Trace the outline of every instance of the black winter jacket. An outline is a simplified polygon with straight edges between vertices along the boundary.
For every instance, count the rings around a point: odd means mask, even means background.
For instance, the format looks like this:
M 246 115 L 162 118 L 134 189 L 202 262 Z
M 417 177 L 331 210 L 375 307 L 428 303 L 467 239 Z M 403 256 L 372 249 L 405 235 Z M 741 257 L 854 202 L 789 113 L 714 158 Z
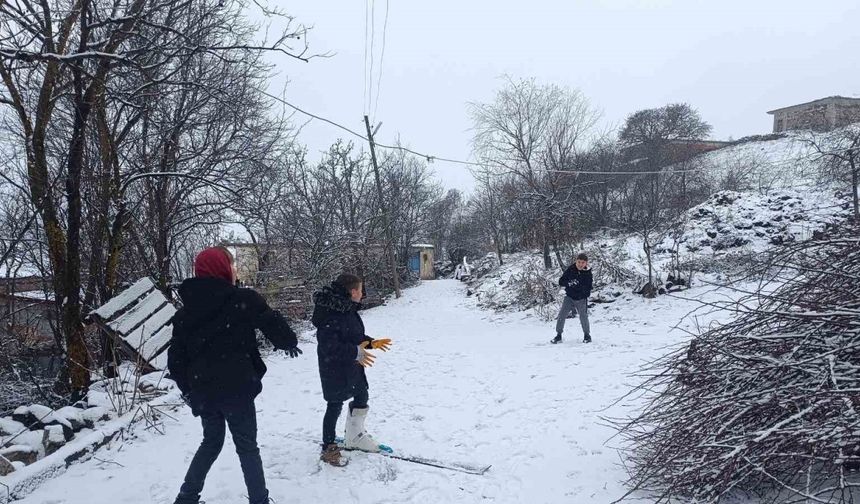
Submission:
M 591 269 L 578 270 L 575 265 L 571 265 L 559 279 L 559 285 L 565 288 L 566 295 L 574 300 L 578 300 L 587 299 L 590 295 L 592 289 L 593 279 Z
M 278 350 L 297 346 L 297 337 L 281 314 L 271 309 L 258 293 L 250 289 L 236 287 L 221 279 L 211 278 L 193 278 L 184 281 L 178 290 L 184 306 L 172 317 L 173 332 L 168 354 L 168 367 L 171 376 L 183 393 L 189 398 L 194 413 L 255 397 L 262 391 L 261 379 L 267 370 L 258 350 L 255 329 L 260 329 Z
M 317 350 L 320 376 L 324 399 L 328 402 L 342 402 L 354 396 L 355 387 L 368 387 L 364 369 L 356 360 L 358 353 L 358 346 L 364 341 L 373 342 L 372 338 L 365 335 L 365 328 L 358 311 L 361 305 L 352 301 L 348 293 L 340 287 L 334 285 L 325 288 L 314 295 L 315 306 L 311 322 L 317 329 L 316 335 L 318 342 Z

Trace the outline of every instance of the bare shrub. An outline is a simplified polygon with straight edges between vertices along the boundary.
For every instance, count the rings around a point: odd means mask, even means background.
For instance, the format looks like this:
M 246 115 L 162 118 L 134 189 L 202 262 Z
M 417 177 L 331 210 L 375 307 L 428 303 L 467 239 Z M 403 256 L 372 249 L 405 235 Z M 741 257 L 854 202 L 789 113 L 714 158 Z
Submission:
M 767 261 L 757 289 L 736 302 L 709 306 L 737 311 L 736 320 L 709 329 L 696 336 L 687 347 L 677 350 L 643 368 L 644 382 L 633 394 L 647 400 L 640 416 L 618 423 L 619 433 L 626 442 L 630 492 L 661 503 L 678 502 L 681 496 L 700 503 L 710 503 L 739 494 L 753 495 L 765 502 L 856 502 L 860 476 L 851 470 L 860 467 L 860 351 L 860 227 L 846 224 L 827 238 L 783 248 Z
M 510 282 L 516 290 L 516 303 L 524 309 L 534 308 L 537 315 L 545 319 L 553 310 L 547 306 L 555 307 L 558 301 L 559 286 L 547 278 L 545 269 L 534 263 L 529 263 L 522 272 L 512 276 Z
M 632 269 L 623 266 L 629 258 L 629 255 L 623 247 L 623 242 L 619 240 L 614 247 L 608 248 L 603 248 L 587 249 L 587 253 L 596 283 L 595 287 L 606 285 L 632 286 L 641 285 L 647 279 L 641 274 Z

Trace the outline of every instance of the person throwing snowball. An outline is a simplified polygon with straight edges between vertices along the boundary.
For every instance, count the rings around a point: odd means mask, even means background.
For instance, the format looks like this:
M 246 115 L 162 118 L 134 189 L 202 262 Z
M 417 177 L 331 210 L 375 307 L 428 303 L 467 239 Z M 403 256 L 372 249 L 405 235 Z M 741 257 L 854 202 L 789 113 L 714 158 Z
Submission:
M 562 275 L 559 280 L 559 285 L 565 288 L 565 296 L 558 315 L 556 327 L 556 336 L 550 342 L 556 344 L 561 342 L 567 316 L 574 309 L 579 316 L 581 325 L 584 335 L 583 343 L 591 343 L 590 327 L 587 310 L 587 302 L 590 295 L 593 283 L 592 271 L 588 266 L 588 256 L 584 253 L 580 253 L 573 264 Z
M 262 390 L 262 379 L 267 369 L 258 350 L 255 330 L 259 329 L 272 344 L 294 358 L 303 353 L 297 346 L 297 337 L 285 318 L 277 311 L 271 309 L 261 295 L 250 289 L 236 287 L 235 260 L 225 247 L 212 247 L 199 252 L 194 261 L 194 278 L 185 280 L 178 289 L 183 305 L 172 319 L 173 331 L 168 354 L 168 370 L 194 415 L 201 418 L 203 439 L 189 466 L 175 504 L 197 504 L 208 473 L 222 450 L 227 427 L 231 432 L 246 484 L 249 504 L 264 504 L 269 502 L 262 461 L 257 442 L 257 424 L 255 398 Z

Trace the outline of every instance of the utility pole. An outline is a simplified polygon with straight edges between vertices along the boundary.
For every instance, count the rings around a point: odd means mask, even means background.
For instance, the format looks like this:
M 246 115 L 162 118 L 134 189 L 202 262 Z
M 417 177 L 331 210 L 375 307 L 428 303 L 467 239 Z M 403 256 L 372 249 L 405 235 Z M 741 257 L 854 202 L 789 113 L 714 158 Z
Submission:
M 392 276 L 396 299 L 401 297 L 399 277 L 397 271 L 394 253 L 394 244 L 393 235 L 390 222 L 390 216 L 387 204 L 384 197 L 375 150 L 375 145 L 372 132 L 370 127 L 369 118 L 365 114 L 364 119 L 366 126 L 370 148 L 371 158 L 374 170 L 376 185 L 381 209 L 383 213 L 383 221 L 385 229 L 387 242 L 386 251 Z

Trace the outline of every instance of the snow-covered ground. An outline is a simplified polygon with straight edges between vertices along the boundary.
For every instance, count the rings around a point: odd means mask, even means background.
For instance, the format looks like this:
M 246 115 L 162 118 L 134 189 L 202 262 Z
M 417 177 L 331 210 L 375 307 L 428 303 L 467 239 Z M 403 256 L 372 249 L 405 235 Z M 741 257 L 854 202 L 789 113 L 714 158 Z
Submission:
M 465 296 L 466 285 L 452 280 L 438 280 L 405 291 L 403 297 L 364 315 L 369 335 L 394 338 L 393 351 L 380 356 L 368 374 L 371 387 L 370 430 L 379 440 L 409 453 L 455 461 L 493 465 L 483 477 L 453 472 L 361 453 L 350 453 L 351 463 L 342 469 L 319 465 L 317 439 L 324 407 L 319 384 L 314 344 L 303 344 L 305 355 L 292 361 L 279 354 L 268 358 L 269 371 L 258 404 L 259 438 L 271 495 L 277 503 L 322 502 L 389 503 L 463 502 L 608 503 L 622 495 L 625 473 L 610 438 L 614 432 L 600 418 L 623 416 L 633 405 L 613 404 L 635 381 L 629 376 L 641 363 L 662 354 L 668 346 L 686 341 L 687 335 L 671 328 L 697 304 L 693 301 L 665 296 L 652 300 L 625 296 L 591 310 L 594 344 L 581 344 L 578 321 L 570 319 L 565 343 L 555 346 L 547 342 L 555 334 L 551 325 L 523 313 L 495 313 L 479 309 L 476 300 Z M 184 408 L 167 421 L 164 436 L 139 428 L 136 438 L 97 453 L 97 459 L 75 465 L 23 499 L 21 503 L 171 503 L 202 434 L 197 420 Z M 208 480 L 203 498 L 210 504 L 243 502 L 245 493 L 238 462 L 229 439 Z M 681 293 L 685 298 L 724 299 L 726 294 L 695 288 Z M 687 319 L 681 327 L 692 328 L 695 321 Z

